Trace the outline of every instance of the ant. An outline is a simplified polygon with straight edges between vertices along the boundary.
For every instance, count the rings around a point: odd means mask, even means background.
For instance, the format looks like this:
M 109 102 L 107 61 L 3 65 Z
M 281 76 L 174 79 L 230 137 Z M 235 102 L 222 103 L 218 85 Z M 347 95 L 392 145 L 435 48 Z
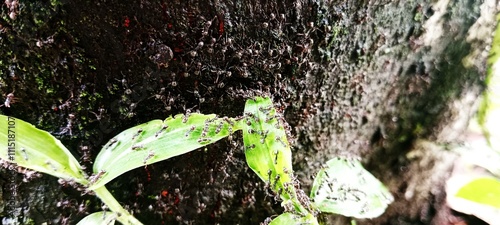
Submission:
M 11 106 L 11 104 L 15 103 L 17 100 L 18 99 L 14 96 L 14 92 L 7 94 L 6 99 L 4 103 L 5 104 L 0 105 L 0 107 L 4 106 L 8 108 L 12 107 Z

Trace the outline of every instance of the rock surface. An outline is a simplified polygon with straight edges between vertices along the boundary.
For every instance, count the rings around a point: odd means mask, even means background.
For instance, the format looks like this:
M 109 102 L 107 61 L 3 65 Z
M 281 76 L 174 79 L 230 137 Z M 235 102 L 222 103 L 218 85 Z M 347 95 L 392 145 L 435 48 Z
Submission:
M 92 160 L 107 141 L 124 129 L 140 123 L 190 111 L 231 116 L 241 115 L 245 100 L 260 93 L 268 93 L 289 122 L 294 148 L 294 167 L 305 189 L 311 188 L 311 178 L 327 160 L 338 154 L 362 158 L 369 170 L 386 184 L 397 200 L 383 216 L 374 220 L 361 221 L 357 224 L 430 224 L 444 206 L 444 179 L 451 170 L 453 155 L 443 150 L 417 146 L 415 140 L 424 139 L 439 142 L 454 141 L 461 133 L 474 109 L 474 100 L 481 92 L 486 69 L 485 62 L 498 8 L 494 0 L 384 1 L 206 1 L 50 1 L 20 2 L 13 0 L 3 6 L 0 21 L 0 94 L 7 99 L 10 92 L 16 97 L 1 109 L 4 113 L 27 121 L 54 134 L 90 169 Z M 107 186 L 121 202 L 128 206 L 144 224 L 257 224 L 283 210 L 264 192 L 264 184 L 246 167 L 240 134 L 235 134 L 233 141 L 226 140 L 197 151 L 127 173 Z M 61 187 L 53 178 L 46 175 L 23 184 L 21 174 L 17 178 L 22 217 L 37 224 L 74 224 L 87 213 L 101 210 L 100 202 L 92 196 L 83 196 L 71 187 Z M 2 170 L 3 198 L 9 197 L 4 185 L 13 177 L 8 170 Z M 327 217 L 329 224 L 346 221 L 339 217 Z M 9 217 L 13 211 L 4 211 L 2 216 Z M 409 151 L 420 153 L 409 158 Z

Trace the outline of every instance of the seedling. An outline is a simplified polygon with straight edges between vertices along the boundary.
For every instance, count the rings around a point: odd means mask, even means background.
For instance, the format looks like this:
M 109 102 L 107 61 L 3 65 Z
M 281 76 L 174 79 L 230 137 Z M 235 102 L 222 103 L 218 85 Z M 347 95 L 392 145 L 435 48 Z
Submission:
M 293 174 L 290 145 L 280 116 L 269 98 L 257 97 L 246 102 L 243 116 L 235 118 L 221 117 L 192 113 L 170 117 L 163 121 L 155 120 L 125 130 L 105 144 L 96 158 L 91 176 L 86 175 L 79 163 L 59 141 L 48 133 L 20 120 L 0 115 L 0 127 L 10 126 L 8 130 L 0 130 L 0 148 L 6 149 L 14 145 L 14 150 L 0 156 L 5 162 L 55 176 L 64 181 L 82 184 L 87 191 L 92 191 L 104 202 L 111 212 L 98 212 L 85 217 L 79 224 L 114 224 L 115 219 L 124 224 L 142 224 L 121 206 L 105 187 L 108 182 L 130 170 L 157 162 L 192 151 L 217 141 L 225 137 L 231 138 L 234 132 L 242 129 L 245 155 L 248 166 L 263 180 L 272 194 L 282 201 L 285 212 L 268 223 L 273 225 L 290 224 L 319 224 L 316 217 L 319 212 L 335 213 L 360 218 L 370 218 L 379 216 L 392 201 L 392 197 L 379 181 L 361 167 L 360 163 L 352 160 L 336 159 L 328 162 L 326 168 L 320 171 L 314 183 L 311 199 L 301 190 L 299 182 Z

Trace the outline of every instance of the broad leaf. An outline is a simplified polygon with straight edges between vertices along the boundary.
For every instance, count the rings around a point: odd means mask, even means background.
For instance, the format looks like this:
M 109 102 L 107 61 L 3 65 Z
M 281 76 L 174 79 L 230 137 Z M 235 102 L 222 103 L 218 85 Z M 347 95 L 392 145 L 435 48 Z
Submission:
M 246 160 L 249 167 L 273 190 L 280 195 L 284 202 L 291 202 L 297 211 L 307 212 L 301 205 L 297 199 L 297 194 L 294 187 L 292 177 L 291 149 L 286 136 L 285 130 L 280 122 L 280 118 L 277 114 L 270 99 L 268 98 L 256 97 L 255 99 L 247 100 L 244 111 L 244 115 L 243 119 L 239 121 L 243 130 L 243 136 Z
M 20 166 L 68 180 L 73 180 L 82 184 L 87 184 L 87 180 L 85 179 L 83 170 L 78 162 L 69 151 L 62 145 L 60 141 L 47 132 L 36 128 L 32 125 L 21 120 L 6 116 L 0 114 L 0 148 L 4 151 L 0 154 L 0 158 L 11 163 L 14 163 Z
M 91 190 L 99 187 L 107 183 L 118 176 L 133 169 L 147 165 L 189 152 L 204 146 L 215 142 L 229 135 L 237 129 L 233 125 L 235 120 L 226 118 L 218 118 L 214 115 L 206 115 L 194 113 L 188 116 L 180 115 L 175 116 L 175 118 L 169 117 L 165 121 L 155 120 L 145 123 L 126 130 L 111 139 L 103 148 L 97 157 L 93 168 L 94 174 L 90 179 L 93 185 L 89 186 Z
M 472 215 L 484 221 L 489 224 L 497 224 L 500 219 L 500 180 L 497 178 L 485 175 L 483 171 L 475 169 L 463 170 L 459 174 L 455 174 L 447 181 L 446 190 L 446 202 L 452 209 L 461 213 Z
M 491 206 L 500 209 L 500 182 L 498 179 L 491 177 L 484 177 L 475 179 L 465 185 L 459 189 L 455 196 L 471 201 L 482 204 Z
M 372 218 L 380 216 L 384 212 L 386 208 L 393 200 L 392 196 L 380 181 L 362 167 L 361 163 L 358 161 L 339 158 L 335 158 L 327 162 L 326 168 L 320 170 L 314 182 L 311 193 L 311 197 L 320 211 L 325 212 L 340 214 L 347 216 L 359 218 Z
M 304 217 L 296 214 L 290 213 L 283 213 L 274 219 L 268 224 L 271 225 L 318 225 L 317 219 L 311 214 L 308 214 L 308 215 Z
M 96 212 L 91 214 L 87 216 L 79 222 L 78 221 L 77 225 L 114 225 L 115 223 L 116 215 L 112 212 L 100 211 L 102 212 Z

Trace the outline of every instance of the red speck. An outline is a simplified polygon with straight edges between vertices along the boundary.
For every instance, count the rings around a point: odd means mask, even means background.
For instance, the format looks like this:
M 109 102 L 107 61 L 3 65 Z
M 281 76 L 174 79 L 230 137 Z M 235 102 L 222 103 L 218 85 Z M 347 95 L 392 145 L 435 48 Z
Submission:
M 213 209 L 211 214 L 210 215 L 211 218 L 215 218 L 216 214 L 218 213 L 222 204 L 221 201 L 221 197 L 219 193 L 219 197 L 218 195 L 216 203 Z
M 180 201 L 180 199 L 177 195 L 174 202 L 174 205 L 177 205 Z
M 130 23 L 130 18 L 129 20 L 128 16 L 125 16 L 124 22 L 123 25 L 125 27 L 129 27 Z
M 172 23 L 168 23 L 167 26 L 168 29 L 172 29 L 173 26 Z
M 219 30 L 218 30 L 220 37 L 224 32 L 224 20 L 223 16 L 219 14 L 218 16 L 219 26 Z
M 174 51 L 175 53 L 179 53 L 183 52 L 183 49 L 178 47 L 174 47 Z
M 151 180 L 151 174 L 146 165 L 145 170 L 147 174 L 147 181 L 150 182 Z
M 167 6 L 164 0 L 161 1 L 162 9 L 162 14 L 164 22 L 168 21 L 169 20 L 169 16 L 167 12 Z
M 165 198 L 168 196 L 168 191 L 166 190 L 162 190 L 161 192 L 161 196 Z

